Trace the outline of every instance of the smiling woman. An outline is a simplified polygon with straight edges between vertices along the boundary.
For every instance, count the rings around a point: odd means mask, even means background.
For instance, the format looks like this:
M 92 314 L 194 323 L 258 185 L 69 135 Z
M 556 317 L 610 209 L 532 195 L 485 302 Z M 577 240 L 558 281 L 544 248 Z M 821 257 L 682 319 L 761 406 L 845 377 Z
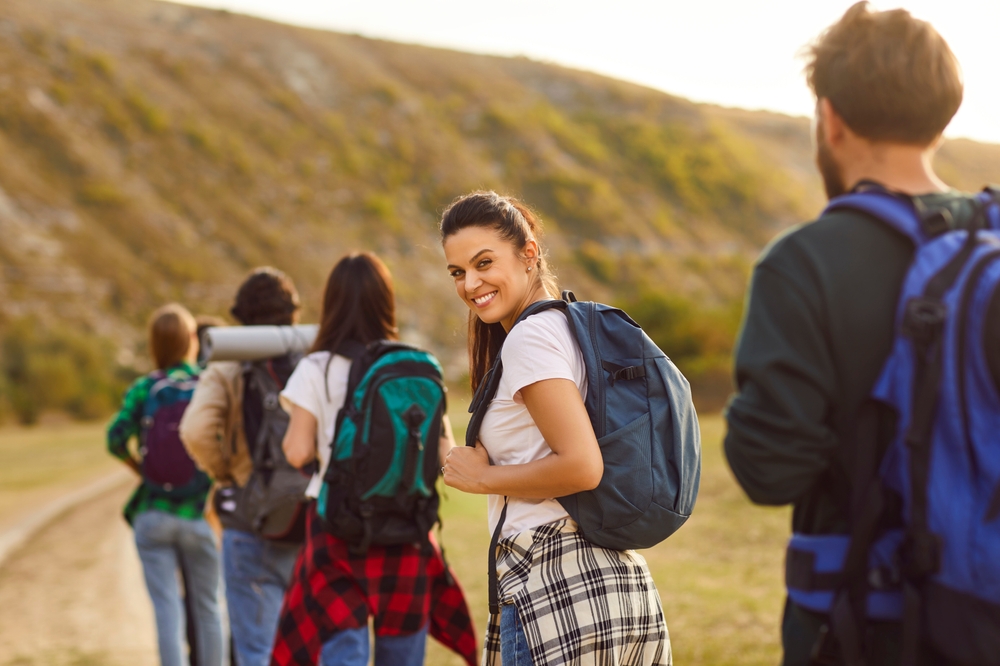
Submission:
M 584 403 L 588 385 L 582 352 L 563 313 L 549 310 L 518 320 L 531 304 L 554 298 L 557 290 L 540 245 L 541 224 L 528 208 L 518 201 L 490 192 L 476 192 L 458 199 L 445 211 L 441 225 L 442 243 L 458 297 L 470 308 L 470 359 L 473 390 L 484 384 L 489 368 L 502 361 L 503 373 L 482 420 L 475 446 L 451 449 L 443 470 L 445 484 L 466 492 L 489 495 L 489 517 L 497 560 L 491 559 L 491 600 L 491 611 L 484 664 L 577 663 L 582 657 L 627 666 L 671 664 L 670 646 L 660 600 L 644 559 L 633 550 L 619 551 L 597 546 L 584 539 L 577 525 L 556 498 L 594 489 L 605 473 L 602 455 Z

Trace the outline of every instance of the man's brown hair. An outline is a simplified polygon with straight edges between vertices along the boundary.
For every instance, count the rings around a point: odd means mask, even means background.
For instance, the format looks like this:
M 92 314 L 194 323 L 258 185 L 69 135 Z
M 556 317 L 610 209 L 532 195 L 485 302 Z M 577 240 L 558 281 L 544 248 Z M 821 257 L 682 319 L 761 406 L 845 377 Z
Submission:
M 852 131 L 868 139 L 915 145 L 928 145 L 940 136 L 962 102 L 963 84 L 959 64 L 946 42 L 929 23 L 913 18 L 906 10 L 872 11 L 867 2 L 859 2 L 850 8 L 838 22 L 831 26 L 808 48 L 807 81 L 817 98 L 826 98 Z
M 230 312 L 242 325 L 293 325 L 300 306 L 299 295 L 291 279 L 283 272 L 273 267 L 266 266 L 255 268 L 239 287 L 234 304 Z
M 158 369 L 166 369 L 183 361 L 187 356 L 193 338 L 192 334 L 196 331 L 196 323 L 189 311 L 179 304 L 173 303 L 161 307 L 152 314 L 149 321 L 149 342 L 151 355 Z

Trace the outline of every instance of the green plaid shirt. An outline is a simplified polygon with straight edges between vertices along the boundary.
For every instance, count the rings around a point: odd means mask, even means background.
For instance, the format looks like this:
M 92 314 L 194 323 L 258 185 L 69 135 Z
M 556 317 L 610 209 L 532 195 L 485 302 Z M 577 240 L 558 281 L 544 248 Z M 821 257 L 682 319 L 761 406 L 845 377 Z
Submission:
M 107 433 L 107 448 L 112 455 L 124 461 L 133 460 L 139 462 L 129 450 L 128 445 L 130 438 L 139 436 L 144 404 L 155 381 L 152 374 L 137 379 L 125 394 L 122 408 L 109 425 Z M 136 515 L 146 510 L 160 510 L 182 518 L 196 519 L 202 517 L 208 489 L 207 485 L 205 492 L 190 497 L 174 498 L 155 494 L 152 487 L 143 481 L 134 492 L 124 509 L 124 517 L 131 525 Z M 198 366 L 183 362 L 165 370 L 169 377 L 180 380 L 189 379 L 198 375 L 200 371 Z

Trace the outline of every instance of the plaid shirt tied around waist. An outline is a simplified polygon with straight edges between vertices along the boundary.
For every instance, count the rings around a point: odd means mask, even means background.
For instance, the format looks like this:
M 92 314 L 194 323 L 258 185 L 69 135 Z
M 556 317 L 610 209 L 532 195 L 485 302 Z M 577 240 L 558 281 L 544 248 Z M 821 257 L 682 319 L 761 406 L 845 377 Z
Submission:
M 617 551 L 596 546 L 584 539 L 574 521 L 566 519 L 521 532 L 499 542 L 497 564 L 501 604 L 513 604 L 517 609 L 535 666 L 559 665 L 582 666 L 671 666 L 672 658 L 668 633 L 658 594 L 644 558 L 635 551 Z M 499 615 L 490 615 L 482 666 L 501 666 Z
M 372 615 L 376 636 L 390 636 L 414 633 L 428 625 L 432 637 L 459 655 L 471 666 L 476 663 L 476 640 L 471 618 L 462 589 L 446 566 L 436 543 L 428 554 L 417 545 L 372 546 L 366 555 L 351 555 L 346 542 L 325 532 L 313 501 L 307 511 L 307 538 L 298 558 L 291 584 L 285 595 L 270 666 L 316 665 L 322 647 L 337 631 L 365 627 Z

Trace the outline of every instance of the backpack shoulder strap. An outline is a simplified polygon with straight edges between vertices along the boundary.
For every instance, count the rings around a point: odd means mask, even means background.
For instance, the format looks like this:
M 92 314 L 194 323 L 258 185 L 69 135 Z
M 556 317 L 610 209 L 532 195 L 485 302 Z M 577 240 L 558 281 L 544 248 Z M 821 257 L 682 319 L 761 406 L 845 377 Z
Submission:
M 180 391 L 193 391 L 197 385 L 198 379 L 196 375 L 183 378 L 175 378 L 163 371 L 159 371 L 150 375 L 152 382 L 146 399 L 148 403 L 156 397 L 164 388 L 172 387 Z
M 353 347 L 345 350 L 354 355 L 348 356 L 352 361 L 348 379 L 347 392 L 348 399 L 352 396 L 361 383 L 371 367 L 377 360 L 386 354 L 395 351 L 416 349 L 413 346 L 389 340 L 378 340 L 366 345 L 351 341 Z M 338 353 L 344 355 L 338 347 Z
M 514 323 L 512 328 L 529 317 L 551 309 L 559 309 L 565 311 L 568 305 L 568 301 L 560 299 L 550 299 L 536 302 L 528 306 L 521 314 Z M 563 293 L 572 295 L 572 292 L 565 292 Z M 572 300 L 575 302 L 575 295 Z
M 918 247 L 926 243 L 930 239 L 920 216 L 911 199 L 882 189 L 872 189 L 850 193 L 832 199 L 824 210 L 823 215 L 837 211 L 849 210 L 865 213 L 879 220 L 910 239 Z
M 246 371 L 249 376 L 248 380 L 259 395 L 262 409 L 261 418 L 255 444 L 252 451 L 254 467 L 259 468 L 269 460 L 271 453 L 266 445 L 268 440 L 272 420 L 282 412 L 279 401 L 279 395 L 282 387 L 273 371 L 269 366 L 271 360 L 262 360 L 248 363 Z
M 1000 231 L 1000 187 L 992 186 L 988 186 L 975 196 L 982 207 L 982 213 L 984 220 L 983 228 L 995 231 Z
M 477 389 L 468 411 L 472 415 L 466 431 L 466 445 L 474 447 L 478 437 L 481 424 L 488 406 L 496 394 L 503 371 L 501 355 L 499 353 L 492 366 Z M 562 299 L 558 300 L 554 299 L 541 301 L 531 304 L 525 309 L 514 323 L 512 328 L 529 317 L 551 309 L 567 310 L 569 302 L 575 302 L 576 298 L 572 293 L 564 290 Z

